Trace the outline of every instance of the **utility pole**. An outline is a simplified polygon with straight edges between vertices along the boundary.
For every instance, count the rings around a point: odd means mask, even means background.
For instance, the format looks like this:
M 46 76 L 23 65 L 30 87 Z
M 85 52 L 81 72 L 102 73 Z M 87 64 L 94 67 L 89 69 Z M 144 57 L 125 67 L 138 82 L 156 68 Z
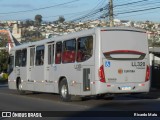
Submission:
M 113 0 L 109 0 L 109 15 L 110 27 L 113 27 L 114 26 L 113 17 Z

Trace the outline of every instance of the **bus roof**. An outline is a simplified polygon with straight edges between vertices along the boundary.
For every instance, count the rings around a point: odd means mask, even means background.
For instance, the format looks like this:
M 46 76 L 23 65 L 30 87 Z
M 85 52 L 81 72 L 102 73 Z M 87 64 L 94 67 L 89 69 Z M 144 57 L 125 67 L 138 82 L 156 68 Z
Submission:
M 96 27 L 96 28 L 85 30 L 77 32 L 66 34 L 68 35 L 63 35 L 59 36 L 46 39 L 34 42 L 31 42 L 27 43 L 17 46 L 14 47 L 10 50 L 16 50 L 26 48 L 32 46 L 36 46 L 46 44 L 50 42 L 59 41 L 69 39 L 77 38 L 82 36 L 89 35 L 96 33 L 96 31 L 130 31 L 137 32 L 141 32 L 145 33 L 145 30 L 135 28 L 123 27 Z

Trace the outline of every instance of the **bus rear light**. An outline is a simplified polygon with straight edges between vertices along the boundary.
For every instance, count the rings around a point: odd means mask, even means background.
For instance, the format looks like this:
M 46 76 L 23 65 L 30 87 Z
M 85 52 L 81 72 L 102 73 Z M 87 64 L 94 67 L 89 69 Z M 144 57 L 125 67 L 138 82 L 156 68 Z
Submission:
M 110 83 L 109 85 L 108 83 L 107 87 L 111 87 Z
M 99 70 L 99 73 L 100 81 L 104 83 L 106 82 L 104 73 L 104 69 L 103 65 L 102 65 Z
M 147 65 L 146 72 L 145 82 L 149 81 L 150 75 L 150 70 L 149 65 Z

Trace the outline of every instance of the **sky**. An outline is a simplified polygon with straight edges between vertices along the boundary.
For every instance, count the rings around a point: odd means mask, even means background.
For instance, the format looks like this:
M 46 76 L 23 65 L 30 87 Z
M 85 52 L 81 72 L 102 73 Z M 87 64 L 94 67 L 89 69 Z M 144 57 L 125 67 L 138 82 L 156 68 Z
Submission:
M 90 14 L 97 10 L 99 10 L 104 7 L 108 4 L 109 0 L 0 0 L 0 21 L 5 20 L 23 20 L 30 19 L 34 20 L 35 16 L 35 15 L 39 14 L 42 15 L 42 20 L 45 21 L 53 21 L 57 20 L 60 16 L 64 16 L 67 22 L 81 17 L 87 14 Z M 140 21 L 145 21 L 147 20 L 156 22 L 160 22 L 160 0 L 113 0 L 113 4 L 114 8 L 113 7 L 114 13 L 114 18 L 117 19 L 125 20 Z M 84 19 L 84 20 L 91 19 L 96 19 L 103 14 L 107 13 L 108 10 L 104 10 L 95 15 L 94 14 L 89 17 Z M 125 12 L 130 12 L 128 13 Z

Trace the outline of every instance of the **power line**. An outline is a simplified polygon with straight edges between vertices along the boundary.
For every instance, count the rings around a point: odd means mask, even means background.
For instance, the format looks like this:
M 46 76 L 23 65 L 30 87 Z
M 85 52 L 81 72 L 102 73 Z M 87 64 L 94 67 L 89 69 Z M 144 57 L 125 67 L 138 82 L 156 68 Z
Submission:
M 56 17 L 68 15 L 71 15 L 83 13 L 85 12 L 85 14 L 88 10 L 80 12 L 78 12 L 70 13 L 58 15 L 50 16 L 42 17 L 45 18 Z
M 87 18 L 98 13 L 104 11 L 102 10 L 107 10 L 108 8 L 108 6 L 106 6 L 102 8 L 96 10 L 91 13 L 85 15 L 81 17 L 71 20 L 72 21 L 79 21 L 85 18 Z
M 121 15 L 123 18 L 128 17 L 130 17 L 139 15 L 148 14 L 145 12 L 150 11 L 156 10 L 160 8 L 160 1 L 146 0 L 140 0 L 135 2 L 124 3 L 116 5 L 115 6 L 114 8 L 116 9 L 114 11 L 116 12 L 115 16 L 116 14 L 119 19 L 119 15 L 121 19 Z M 127 14 L 131 14 L 127 16 L 122 16 L 122 15 L 126 15 Z M 152 13 L 154 12 L 150 12 L 148 13 Z M 136 14 L 132 14 L 135 13 L 136 13 Z M 142 13 L 140 14 L 137 13 Z
M 143 15 L 145 14 L 146 16 L 146 14 L 155 13 L 155 11 L 151 11 L 153 12 L 148 12 L 136 14 L 132 15 L 124 16 L 118 17 L 120 18 L 124 18 L 136 16 Z M 158 12 L 157 14 L 159 14 Z
M 100 0 L 102 1 L 98 2 L 98 5 L 97 3 L 95 7 L 91 9 L 86 11 L 80 12 L 79 12 L 75 15 L 77 16 L 73 15 L 68 18 L 72 18 L 73 21 L 73 17 L 75 19 L 80 17 L 77 17 L 84 14 L 85 16 L 87 12 L 87 14 L 88 14 L 94 11 L 97 7 L 101 6 L 101 4 L 102 4 L 104 0 Z
M 101 0 L 97 5 L 86 14 L 82 16 L 73 19 L 71 21 L 79 21 L 86 18 L 89 18 L 91 15 L 97 14 L 97 11 L 98 11 L 103 8 L 102 7 L 101 8 L 98 8 L 99 7 L 102 6 L 104 4 L 105 0 Z M 101 4 L 102 4 L 102 5 Z M 98 8 L 98 9 L 97 8 Z
M 50 6 L 39 8 L 28 10 L 20 11 L 8 12 L 4 13 L 0 13 L 1 14 L 13 14 L 17 13 L 30 12 L 40 10 L 46 9 L 54 7 L 56 7 L 68 4 L 79 1 L 80 0 L 72 0 L 72 1 L 59 4 L 58 4 L 51 6 Z
M 133 2 L 122 4 L 113 6 L 116 7 L 123 6 L 130 5 L 143 2 L 145 1 L 149 1 L 147 0 L 141 0 L 139 1 Z
M 122 12 L 132 10 L 145 8 L 146 9 L 147 8 L 159 6 L 160 1 L 156 2 L 150 1 L 146 2 L 142 2 L 142 4 L 131 4 L 124 7 L 118 7 L 118 9 L 115 9 L 115 12 Z
M 145 11 L 157 9 L 159 9 L 160 7 L 153 7 L 155 8 L 151 7 L 153 8 L 142 9 L 140 10 L 136 10 L 125 12 L 117 13 L 117 15 L 122 14 L 132 13 Z

